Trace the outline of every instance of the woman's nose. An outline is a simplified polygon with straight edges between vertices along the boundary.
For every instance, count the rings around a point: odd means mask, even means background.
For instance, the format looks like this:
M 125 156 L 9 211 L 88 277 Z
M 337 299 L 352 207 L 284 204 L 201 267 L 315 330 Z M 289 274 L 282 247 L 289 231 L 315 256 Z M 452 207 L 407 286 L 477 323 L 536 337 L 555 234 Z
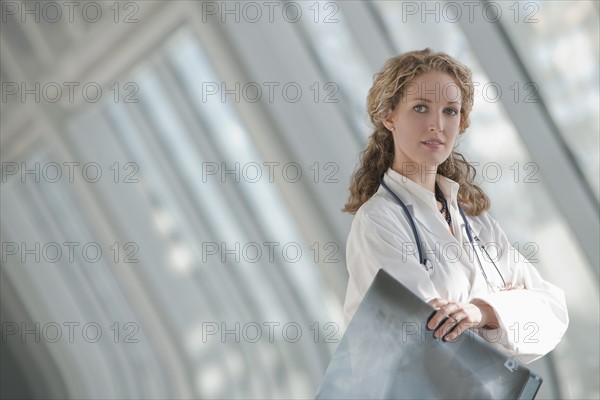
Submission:
M 435 117 L 430 121 L 430 125 L 429 130 L 432 132 L 441 132 L 443 129 L 442 117 Z

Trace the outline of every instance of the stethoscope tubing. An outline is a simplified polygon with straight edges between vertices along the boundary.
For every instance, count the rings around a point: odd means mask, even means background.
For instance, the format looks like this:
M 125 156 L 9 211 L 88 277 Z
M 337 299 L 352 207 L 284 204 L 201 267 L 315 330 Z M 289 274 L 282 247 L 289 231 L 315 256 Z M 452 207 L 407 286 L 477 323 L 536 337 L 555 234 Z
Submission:
M 425 257 L 422 249 L 422 245 L 420 240 L 420 236 L 416 228 L 415 222 L 406 205 L 383 181 L 383 179 L 380 179 L 380 183 L 386 190 L 396 201 L 402 208 L 406 216 L 413 233 L 416 243 L 419 254 L 419 260 L 422 265 L 425 266 L 427 261 Z
M 429 262 L 424 255 L 424 253 L 417 228 L 413 218 L 404 202 L 384 183 L 383 178 L 380 178 L 380 183 L 384 188 L 402 208 L 406 216 L 414 236 L 419 255 L 419 263 L 424 266 L 427 271 L 432 267 L 428 267 Z M 462 208 L 458 206 L 459 211 L 464 222 L 467 235 L 470 244 L 476 256 L 481 271 L 486 281 L 491 288 L 492 286 L 488 278 L 475 247 L 475 239 L 479 244 L 479 238 L 474 239 L 471 227 Z M 490 259 L 501 278 L 505 287 L 506 283 L 502 274 L 491 258 L 483 245 L 481 245 L 481 248 Z

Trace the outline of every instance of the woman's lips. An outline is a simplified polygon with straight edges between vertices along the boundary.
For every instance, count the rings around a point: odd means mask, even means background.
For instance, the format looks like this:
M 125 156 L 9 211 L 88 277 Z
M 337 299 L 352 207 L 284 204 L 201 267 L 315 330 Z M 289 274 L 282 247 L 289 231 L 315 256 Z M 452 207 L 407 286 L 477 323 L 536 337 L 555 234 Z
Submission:
M 422 141 L 421 144 L 422 144 L 428 148 L 433 149 L 439 149 L 443 147 L 444 145 L 444 143 L 442 141 L 438 140 L 425 140 L 427 141 Z

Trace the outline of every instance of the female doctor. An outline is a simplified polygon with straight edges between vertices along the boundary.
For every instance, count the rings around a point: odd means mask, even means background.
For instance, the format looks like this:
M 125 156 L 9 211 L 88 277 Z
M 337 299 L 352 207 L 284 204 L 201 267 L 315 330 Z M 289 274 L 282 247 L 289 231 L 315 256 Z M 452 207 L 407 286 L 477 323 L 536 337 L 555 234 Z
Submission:
M 437 310 L 427 327 L 433 331 L 436 338 L 451 340 L 470 328 L 508 355 L 529 363 L 547 353 L 559 343 L 568 325 L 568 317 L 563 291 L 542 278 L 536 269 L 513 248 L 499 225 L 489 214 L 490 201 L 484 191 L 473 183 L 475 171 L 462 155 L 452 150 L 458 135 L 463 134 L 469 125 L 469 115 L 473 105 L 472 75 L 468 68 L 446 54 L 425 50 L 411 52 L 389 59 L 375 76 L 367 100 L 368 113 L 374 129 L 350 183 L 350 197 L 343 211 L 355 214 L 347 242 L 347 264 L 349 279 L 344 307 L 346 321 L 350 320 L 378 270 L 383 268 Z

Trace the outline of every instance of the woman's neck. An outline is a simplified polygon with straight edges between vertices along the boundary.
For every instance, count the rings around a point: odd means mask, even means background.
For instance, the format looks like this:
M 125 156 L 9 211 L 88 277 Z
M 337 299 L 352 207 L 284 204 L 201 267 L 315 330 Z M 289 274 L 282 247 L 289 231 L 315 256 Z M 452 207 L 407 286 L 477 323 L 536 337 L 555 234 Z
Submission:
M 419 165 L 416 163 L 401 163 L 394 161 L 392 169 L 433 193 L 435 193 L 435 186 L 437 171 L 437 167 L 427 166 L 423 164 Z

